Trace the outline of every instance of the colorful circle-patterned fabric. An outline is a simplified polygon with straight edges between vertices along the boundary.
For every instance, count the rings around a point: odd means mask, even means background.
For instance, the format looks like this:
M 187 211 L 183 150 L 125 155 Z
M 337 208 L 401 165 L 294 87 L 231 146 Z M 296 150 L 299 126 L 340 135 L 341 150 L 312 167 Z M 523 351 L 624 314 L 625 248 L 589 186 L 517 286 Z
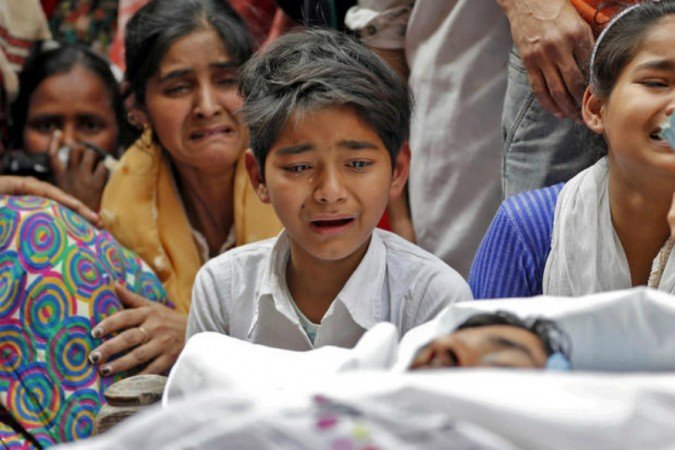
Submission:
M 92 433 L 93 420 L 102 404 L 104 389 L 124 376 L 102 377 L 88 359 L 88 354 L 103 341 L 91 338 L 91 329 L 104 318 L 123 308 L 112 287 L 115 281 L 153 301 L 172 307 L 159 280 L 147 265 L 134 253 L 120 246 L 108 232 L 97 229 L 76 213 L 50 200 L 32 196 L 0 196 L 0 399 L 28 431 L 46 446 L 88 437 Z M 27 448 L 27 444 L 8 427 L 0 424 L 0 439 L 11 448 Z

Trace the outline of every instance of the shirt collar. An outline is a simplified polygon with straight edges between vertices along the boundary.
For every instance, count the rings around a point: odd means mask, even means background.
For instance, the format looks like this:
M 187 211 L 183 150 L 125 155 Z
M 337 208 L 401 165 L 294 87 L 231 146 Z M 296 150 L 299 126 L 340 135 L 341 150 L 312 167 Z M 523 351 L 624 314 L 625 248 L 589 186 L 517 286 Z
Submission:
M 354 322 L 364 329 L 368 329 L 383 320 L 382 302 L 383 302 L 383 287 L 386 270 L 386 250 L 383 242 L 377 232 L 373 232 L 368 248 L 362 260 L 326 313 L 325 318 L 340 312 L 336 307 L 336 303 L 342 303 Z M 285 230 L 279 234 L 271 251 L 267 266 L 263 274 L 261 285 L 256 301 L 258 312 L 260 303 L 265 297 L 273 299 L 275 308 L 295 324 L 300 322 L 293 308 L 292 299 L 286 283 L 286 265 L 289 259 L 290 249 L 290 238 Z
M 291 298 L 287 286 L 285 273 L 290 254 L 290 238 L 284 229 L 277 237 L 270 254 L 267 265 L 263 274 L 260 290 L 257 297 L 258 309 L 260 301 L 266 297 L 270 297 L 274 300 L 275 308 L 283 314 L 290 320 L 295 323 L 300 323 L 294 311 Z
M 339 302 L 343 304 L 351 316 L 352 320 L 364 329 L 370 329 L 377 323 L 383 320 L 382 302 L 385 301 L 383 289 L 386 270 L 386 248 L 378 233 L 374 231 L 371 235 L 371 239 L 365 255 L 329 309 L 326 315 L 332 314 L 335 303 Z

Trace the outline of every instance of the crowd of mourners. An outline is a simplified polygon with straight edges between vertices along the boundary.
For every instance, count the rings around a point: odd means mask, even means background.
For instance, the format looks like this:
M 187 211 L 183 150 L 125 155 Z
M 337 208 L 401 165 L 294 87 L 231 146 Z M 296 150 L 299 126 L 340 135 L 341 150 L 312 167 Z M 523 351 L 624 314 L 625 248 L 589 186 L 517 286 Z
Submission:
M 400 338 L 456 302 L 544 295 L 571 297 L 643 286 L 675 294 L 675 261 L 671 261 L 675 219 L 675 1 L 521 0 L 306 0 L 297 2 L 264 0 L 3 0 L 0 13 L 0 448 L 42 447 L 89 437 L 108 385 L 134 374 L 168 374 L 190 336 L 209 330 L 261 345 L 300 351 L 327 346 L 350 347 L 379 322 L 392 322 Z M 410 368 L 490 366 L 569 369 L 570 350 L 558 325 L 542 317 L 530 322 L 502 311 L 475 316 L 420 350 Z

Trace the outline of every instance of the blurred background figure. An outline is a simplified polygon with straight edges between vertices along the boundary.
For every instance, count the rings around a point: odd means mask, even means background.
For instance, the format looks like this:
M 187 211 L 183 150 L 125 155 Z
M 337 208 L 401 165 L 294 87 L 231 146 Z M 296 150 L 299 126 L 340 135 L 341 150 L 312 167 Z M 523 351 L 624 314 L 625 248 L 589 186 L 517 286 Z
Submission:
M 468 274 L 476 249 L 501 200 L 500 174 L 502 138 L 499 128 L 507 78 L 506 68 L 508 52 L 512 44 L 509 35 L 508 22 L 494 0 L 460 0 L 456 1 L 416 0 L 359 0 L 358 5 L 349 11 L 345 21 L 359 36 L 364 43 L 378 52 L 402 75 L 406 77 L 415 97 L 416 105 L 411 124 L 410 145 L 412 156 L 408 185 L 410 210 L 415 238 L 418 245 L 440 258 L 464 276 Z
M 38 0 L 5 0 L 0 3 L 0 52 L 0 140 L 6 143 L 8 132 L 7 128 L 9 114 L 8 107 L 18 91 L 18 79 L 17 74 L 22 68 L 34 42 L 52 38 L 43 9 Z

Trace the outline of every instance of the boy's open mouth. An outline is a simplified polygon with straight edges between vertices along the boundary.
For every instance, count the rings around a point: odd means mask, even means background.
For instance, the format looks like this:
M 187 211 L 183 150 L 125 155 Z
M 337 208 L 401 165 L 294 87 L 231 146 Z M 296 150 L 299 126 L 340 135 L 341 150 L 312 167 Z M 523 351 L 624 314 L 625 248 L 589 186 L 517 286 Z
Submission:
M 350 223 L 355 219 L 352 218 L 341 218 L 343 219 L 327 220 L 319 220 L 311 221 L 312 225 L 318 228 L 329 228 L 340 227 L 346 225 Z

